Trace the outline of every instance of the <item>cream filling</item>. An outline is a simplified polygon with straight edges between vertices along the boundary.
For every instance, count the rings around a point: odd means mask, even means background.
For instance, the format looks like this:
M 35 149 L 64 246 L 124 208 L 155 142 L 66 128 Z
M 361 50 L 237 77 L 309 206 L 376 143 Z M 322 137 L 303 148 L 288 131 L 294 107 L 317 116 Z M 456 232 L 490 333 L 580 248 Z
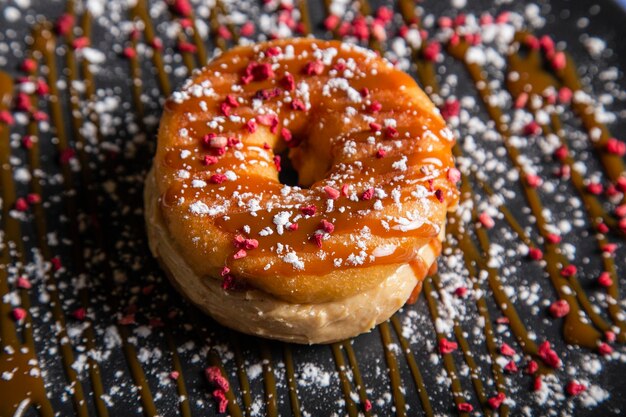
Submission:
M 328 343 L 349 338 L 368 331 L 387 319 L 403 306 L 415 287 L 417 278 L 409 264 L 400 265 L 393 273 L 374 288 L 344 299 L 320 303 L 301 304 L 284 302 L 263 291 L 254 289 L 243 291 L 226 291 L 221 288 L 221 282 L 213 278 L 198 276 L 177 250 L 160 214 L 153 169 L 146 179 L 144 194 L 145 217 L 150 250 L 167 272 L 174 285 L 197 306 L 221 324 L 245 333 L 294 343 Z M 431 266 L 437 255 L 428 244 L 418 251 L 427 266 Z

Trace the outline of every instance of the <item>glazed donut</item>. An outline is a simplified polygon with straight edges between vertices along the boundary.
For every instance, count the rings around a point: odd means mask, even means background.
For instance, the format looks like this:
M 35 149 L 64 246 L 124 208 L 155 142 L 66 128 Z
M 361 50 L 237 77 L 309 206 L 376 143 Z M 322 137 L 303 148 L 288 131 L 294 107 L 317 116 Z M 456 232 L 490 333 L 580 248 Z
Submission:
M 156 155 L 144 189 L 145 212 L 150 248 L 178 290 L 220 323 L 243 332 L 298 343 L 328 343 L 365 332 L 389 317 L 416 294 L 441 250 L 447 212 L 458 202 L 457 175 L 451 151 L 455 139 L 437 110 L 411 77 L 369 50 L 339 42 L 308 39 L 290 39 L 234 48 L 218 57 L 196 73 L 166 101 L 160 125 Z M 297 173 L 299 186 L 282 183 L 278 173 L 288 158 Z

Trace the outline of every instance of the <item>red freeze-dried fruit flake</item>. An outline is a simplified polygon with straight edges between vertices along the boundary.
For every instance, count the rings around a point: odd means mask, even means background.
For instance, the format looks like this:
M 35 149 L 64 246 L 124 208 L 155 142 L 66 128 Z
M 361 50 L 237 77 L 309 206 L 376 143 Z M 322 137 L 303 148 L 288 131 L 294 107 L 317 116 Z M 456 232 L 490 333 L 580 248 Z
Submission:
M 379 148 L 376 152 L 376 158 L 380 159 L 385 157 L 386 153 L 386 150 L 383 148 Z
M 217 402 L 218 408 L 218 412 L 221 413 L 225 413 L 227 409 L 228 401 L 228 399 L 227 399 L 224 391 L 220 389 L 217 389 L 212 392 L 213 399 Z
M 513 360 L 510 360 L 504 367 L 505 372 L 514 373 L 518 372 L 518 368 L 516 364 Z
M 325 219 L 323 219 L 320 223 L 320 227 L 323 231 L 327 233 L 331 233 L 334 231 L 335 227 L 332 223 Z
M 613 348 L 608 344 L 604 342 L 603 342 L 598 345 L 598 352 L 599 354 L 604 356 L 609 355 L 613 353 Z
M 372 113 L 377 113 L 382 110 L 382 105 L 380 102 L 376 101 L 372 101 L 368 108 L 368 111 Z
M 303 69 L 303 73 L 310 76 L 323 74 L 324 68 L 324 63 L 320 60 L 314 60 L 316 61 L 311 61 L 306 64 Z
M 321 249 L 323 246 L 323 234 L 321 233 L 314 233 L 312 237 L 312 239 L 317 246 Z
M 214 174 L 209 178 L 209 182 L 215 184 L 220 184 L 224 182 L 227 178 L 225 174 L 217 173 L 219 174 Z
M 276 133 L 277 131 L 278 126 L 279 122 L 278 117 L 276 114 L 266 114 L 262 115 L 257 115 L 256 117 L 256 121 L 261 125 L 270 127 L 270 132 L 272 133 Z
M 372 409 L 372 405 L 369 399 L 366 399 L 364 403 L 364 411 L 368 412 L 369 411 Z
M 440 354 L 448 354 L 454 351 L 458 348 L 458 344 L 455 342 L 450 341 L 444 338 L 440 338 L 438 342 L 438 346 Z
M 17 307 L 12 310 L 12 316 L 15 321 L 21 321 L 26 317 L 27 313 L 25 309 L 18 307 Z
M 216 164 L 218 162 L 218 158 L 216 156 L 210 155 L 205 155 L 202 160 L 202 164 L 208 166 Z
M 538 371 L 539 367 L 538 363 L 536 361 L 532 360 L 527 364 L 526 370 L 526 374 L 527 373 L 531 375 L 534 374 Z
M 74 25 L 75 20 L 73 15 L 66 13 L 58 18 L 55 24 L 55 30 L 59 36 L 63 36 L 67 35 L 70 31 Z
M 288 91 L 293 91 L 295 88 L 295 81 L 294 77 L 291 73 L 287 72 L 286 72 L 281 81 L 281 85 Z
M 21 197 L 19 198 L 17 198 L 14 204 L 15 211 L 16 210 L 22 212 L 23 212 L 29 209 L 27 208 L 29 207 L 26 199 Z
M 174 0 L 169 4 L 171 4 L 171 8 L 173 12 L 183 17 L 187 17 L 191 16 L 193 9 L 189 1 L 190 0 Z
M 561 318 L 569 314 L 570 310 L 570 306 L 568 302 L 564 299 L 560 299 L 552 303 L 549 308 L 550 313 L 553 317 L 557 318 Z
M 170 379 L 174 380 L 178 380 L 179 376 L 180 378 L 180 373 L 177 371 L 171 371 L 169 375 Z
M 244 37 L 248 37 L 252 36 L 255 32 L 255 27 L 253 23 L 251 22 L 247 22 L 242 25 L 242 26 L 240 30 L 240 35 Z
M 243 258 L 247 256 L 247 253 L 245 249 L 240 249 L 233 255 L 233 259 L 235 259 L 235 260 Z
M 370 200 L 373 198 L 374 194 L 374 188 L 372 187 L 364 191 L 361 196 L 361 200 L 366 200 L 364 201 Z
M 86 316 L 86 309 L 82 307 L 80 307 L 73 311 L 71 315 L 77 320 L 81 321 L 85 320 Z
M 0 110 L 0 122 L 4 123 L 10 126 L 14 124 L 14 119 L 11 113 L 7 110 Z
M 227 393 L 230 389 L 228 380 L 223 376 L 220 368 L 216 366 L 210 366 L 205 369 L 205 376 L 208 382 L 212 384 L 217 388 L 220 389 Z
M 316 206 L 314 205 L 307 205 L 309 206 L 304 206 L 300 208 L 301 212 L 305 215 L 309 216 L 313 216 L 316 212 Z
M 543 253 L 540 249 L 536 248 L 529 248 L 529 257 L 534 260 L 539 260 L 543 259 Z
M 569 265 L 568 265 L 561 270 L 561 275 L 564 277 L 569 277 L 574 276 L 577 272 L 577 268 L 575 265 L 571 264 Z
M 274 73 L 272 69 L 271 64 L 265 63 L 252 62 L 248 64 L 248 65 L 242 78 L 242 83 L 245 85 L 251 82 L 256 81 L 263 81 L 269 79 L 274 78 Z
M 340 197 L 340 191 L 330 186 L 326 186 L 325 185 L 324 190 L 326 194 L 330 199 L 335 200 Z
M 488 403 L 490 407 L 494 410 L 498 409 L 506 399 L 506 398 L 505 394 L 500 392 L 495 396 L 488 399 Z
M 448 99 L 441 108 L 441 115 L 445 120 L 449 120 L 450 118 L 458 116 L 460 112 L 460 101 L 457 99 Z
M 302 100 L 298 99 L 294 99 L 291 103 L 291 108 L 294 110 L 300 111 L 304 111 L 306 110 L 306 106 L 304 102 Z
M 618 156 L 622 156 L 626 155 L 626 143 L 622 142 L 615 138 L 609 138 L 606 144 L 606 150 L 607 152 Z
M 24 276 L 19 276 L 21 277 L 18 277 L 16 282 L 16 286 L 21 289 L 30 289 L 32 286 L 31 282 L 29 281 L 28 277 Z
M 461 412 L 471 412 L 473 411 L 473 407 L 470 403 L 464 402 L 457 404 L 457 410 Z
M 566 67 L 567 63 L 567 60 L 564 52 L 560 51 L 555 53 L 551 61 L 551 64 L 552 68 L 558 71 L 562 70 Z
M 486 212 L 482 212 L 479 216 L 478 219 L 482 226 L 486 228 L 486 229 L 490 229 L 494 227 L 495 226 L 495 222 L 491 216 Z
M 567 394 L 571 396 L 576 396 L 586 391 L 587 387 L 584 385 L 575 381 L 570 381 L 566 386 L 565 391 L 566 389 Z
M 509 345 L 506 343 L 502 343 L 501 347 L 500 348 L 500 353 L 505 356 L 514 356 L 516 353 L 514 349 Z
M 559 368 L 561 365 L 561 361 L 557 354 L 551 347 L 550 342 L 546 341 L 539 346 L 538 350 L 538 354 L 541 359 L 549 366 L 553 368 Z
M 437 42 L 430 42 L 424 47 L 422 52 L 423 56 L 424 59 L 428 61 L 435 61 L 437 58 L 441 53 L 441 44 Z
M 607 288 L 613 285 L 613 280 L 611 277 L 609 272 L 605 271 L 603 271 L 599 276 L 597 281 L 600 286 Z

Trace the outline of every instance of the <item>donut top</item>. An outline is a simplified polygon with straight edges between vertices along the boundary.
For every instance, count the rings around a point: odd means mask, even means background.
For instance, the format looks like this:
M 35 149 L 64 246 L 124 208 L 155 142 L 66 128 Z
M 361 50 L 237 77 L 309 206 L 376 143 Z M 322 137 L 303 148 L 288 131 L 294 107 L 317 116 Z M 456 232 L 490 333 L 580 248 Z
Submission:
M 381 280 L 374 275 L 348 281 L 339 277 L 341 271 L 372 266 L 387 266 L 421 261 L 417 252 L 425 244 L 437 244 L 447 211 L 458 199 L 451 147 L 455 140 L 437 110 L 411 78 L 371 51 L 338 42 L 298 39 L 236 48 L 215 59 L 191 78 L 166 103 L 160 129 L 155 171 L 163 218 L 173 238 L 197 273 L 215 277 L 226 277 L 225 288 L 245 283 L 290 300 L 331 299 L 357 292 Z M 281 152 L 287 148 L 301 186 L 291 186 L 280 183 Z

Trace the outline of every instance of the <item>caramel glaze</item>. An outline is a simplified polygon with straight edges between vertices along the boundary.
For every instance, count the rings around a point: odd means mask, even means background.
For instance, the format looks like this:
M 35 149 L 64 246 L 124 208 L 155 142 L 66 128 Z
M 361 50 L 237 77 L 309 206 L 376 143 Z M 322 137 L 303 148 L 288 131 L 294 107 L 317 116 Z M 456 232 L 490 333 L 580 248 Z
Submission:
M 457 191 L 445 176 L 452 165 L 449 132 L 440 118 L 430 113 L 432 109 L 409 76 L 390 68 L 374 56 L 353 47 L 345 48 L 339 43 L 302 40 L 290 46 L 288 41 L 271 44 L 283 52 L 293 47 L 293 58 L 282 55 L 274 59 L 265 55 L 268 46 L 237 48 L 217 58 L 167 103 L 159 135 L 159 147 L 155 161 L 156 177 L 163 195 L 161 208 L 171 234 L 200 274 L 217 276 L 225 265 L 235 277 L 289 301 L 317 302 L 346 297 L 376 284 L 376 279 L 360 280 L 352 273 L 349 280 L 338 281 L 336 258 L 344 262 L 340 269 L 394 265 L 419 261 L 416 250 L 427 243 L 438 253 L 438 237 L 446 208 L 456 203 Z M 271 161 L 284 142 L 262 125 L 254 135 L 247 134 L 244 121 L 256 117 L 250 103 L 258 91 L 279 88 L 285 73 L 294 75 L 296 86 L 305 79 L 309 86 L 306 111 L 287 109 L 291 94 L 278 89 L 285 101 L 270 99 L 263 103 L 265 114 L 276 112 L 278 120 L 277 132 L 286 126 L 301 144 L 291 150 L 291 158 L 308 189 L 287 188 L 278 182 L 276 169 Z M 226 148 L 226 153 L 210 166 L 203 165 L 202 160 L 211 151 L 202 145 L 202 139 L 207 133 L 241 140 L 241 144 Z M 356 75 L 348 81 L 354 93 L 370 87 L 368 98 L 346 98 L 343 91 L 333 90 L 328 98 L 323 94 L 324 86 L 340 78 L 335 65 L 355 66 L 346 70 Z M 240 84 L 241 77 L 250 62 L 274 63 L 276 76 L 270 80 Z M 312 59 L 316 48 L 325 53 L 338 51 L 318 77 L 302 77 L 303 69 Z M 388 196 L 396 189 L 398 205 L 383 197 L 384 210 L 377 212 L 372 208 L 376 199 L 359 199 L 359 195 L 373 187 Z M 373 133 L 368 124 L 373 120 L 383 123 L 385 119 L 396 119 L 397 136 L 392 140 Z M 384 256 L 367 258 L 349 265 L 349 257 L 364 251 L 367 257 L 378 246 L 386 243 L 396 244 L 395 252 Z M 248 251 L 246 258 L 234 259 L 238 249 L 232 242 L 237 235 L 258 240 L 258 248 Z M 323 219 L 332 222 L 335 230 L 323 242 L 323 251 L 312 241 Z M 373 119 L 352 117 L 349 124 L 344 123 L 346 108 L 364 113 L 373 102 L 381 103 L 383 109 L 370 115 Z M 410 230 L 393 224 L 409 207 L 422 218 Z M 233 90 L 240 103 L 230 111 L 237 118 L 221 120 L 220 106 Z M 349 185 L 351 198 L 341 196 L 334 200 L 334 210 L 325 209 L 329 203 L 323 187 L 330 186 L 338 190 Z M 286 213 L 299 229 L 282 232 L 275 227 L 276 215 Z M 284 254 L 280 245 L 299 256 L 303 264 L 298 267 L 281 259 Z M 217 214 L 202 216 L 191 212 L 199 201 L 210 210 L 217 210 Z M 230 174 L 237 177 L 217 184 L 211 182 L 215 174 Z M 302 207 L 316 206 L 316 215 L 301 215 Z M 376 155 L 377 146 L 385 146 L 389 153 L 380 159 Z M 194 98 L 194 90 L 201 95 L 203 85 L 214 91 Z M 398 169 L 397 162 L 404 157 L 408 168 Z M 365 226 L 370 240 L 358 234 Z M 252 199 L 259 207 L 251 212 Z M 352 145 L 354 149 L 349 152 L 341 150 Z M 198 188 L 193 186 L 200 180 L 205 182 Z M 214 230 L 209 236 L 201 230 Z M 322 281 L 314 277 L 328 275 Z M 261 230 L 275 231 L 268 235 Z

